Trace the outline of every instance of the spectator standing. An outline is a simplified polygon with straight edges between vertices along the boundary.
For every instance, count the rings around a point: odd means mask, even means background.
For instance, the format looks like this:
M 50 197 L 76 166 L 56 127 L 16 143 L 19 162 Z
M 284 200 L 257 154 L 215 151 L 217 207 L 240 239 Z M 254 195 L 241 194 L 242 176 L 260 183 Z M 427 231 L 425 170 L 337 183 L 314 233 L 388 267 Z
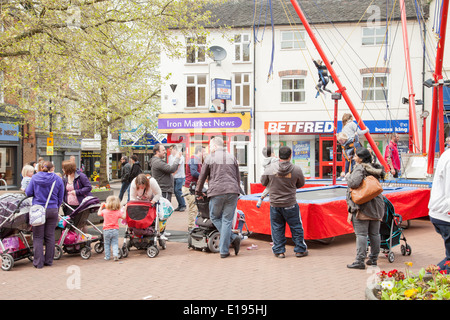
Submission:
M 184 197 L 182 197 L 182 188 L 185 182 L 186 175 L 185 174 L 185 162 L 183 154 L 180 159 L 179 165 L 177 169 L 173 174 L 174 182 L 174 193 L 178 203 L 178 207 L 173 211 L 181 211 L 181 212 L 186 210 L 186 205 Z M 169 157 L 169 165 L 171 165 L 175 159 L 178 152 L 178 149 L 176 145 L 172 145 L 170 150 L 171 154 Z
M 130 172 L 128 178 L 128 185 L 129 183 L 127 190 L 128 196 L 127 201 L 131 200 L 130 199 L 130 184 L 133 180 L 135 178 L 140 174 L 142 173 L 142 169 L 140 164 L 136 155 L 132 155 L 130 158 L 131 167 Z
M 200 174 L 202 165 L 204 149 L 206 149 L 201 145 L 197 145 L 194 150 L 194 155 L 192 155 L 186 167 L 186 176 L 185 183 L 182 190 L 184 195 L 186 193 L 185 200 L 187 204 L 188 216 L 188 231 L 195 227 L 195 219 L 198 213 L 197 207 L 195 203 L 195 195 L 191 194 L 190 189 L 191 183 L 197 184 L 198 178 Z
M 290 162 L 292 155 L 292 151 L 290 147 L 284 146 L 279 149 L 279 161 L 272 162 L 270 166 L 266 168 L 261 178 L 261 183 L 265 186 L 270 185 L 270 217 L 273 245 L 272 250 L 276 258 L 285 258 L 285 249 L 286 239 L 285 235 L 286 227 L 286 223 L 288 224 L 292 234 L 292 239 L 295 245 L 294 251 L 296 257 L 303 257 L 308 255 L 307 245 L 304 240 L 304 232 L 301 219 L 299 206 L 296 197 L 296 190 L 305 184 L 305 179 L 300 167 L 296 166 Z
M 236 255 L 238 254 L 240 247 L 240 237 L 232 232 L 232 222 L 236 211 L 237 203 L 240 192 L 240 175 L 238 163 L 234 156 L 227 152 L 222 137 L 214 137 L 210 142 L 210 154 L 206 158 L 203 164 L 196 189 L 196 194 L 200 197 L 204 196 L 202 192 L 203 186 L 206 180 L 208 180 L 208 188 L 207 195 L 210 200 L 209 204 L 211 221 L 219 231 L 220 235 L 219 249 L 221 258 L 225 258 L 230 255 L 229 250 L 230 243 L 232 244 Z
M 62 164 L 62 169 L 64 174 L 63 179 L 65 192 L 64 193 L 64 202 L 69 205 L 72 209 L 76 209 L 81 203 L 83 199 L 87 196 L 91 196 L 92 185 L 86 175 L 80 171 L 76 169 L 76 163 L 70 160 L 65 160 Z M 73 211 L 65 207 L 63 209 L 66 215 Z
M 53 262 L 55 246 L 55 230 L 59 220 L 58 212 L 63 200 L 64 194 L 64 184 L 60 177 L 51 172 L 53 165 L 51 161 L 45 161 L 42 165 L 42 170 L 33 175 L 29 184 L 25 191 L 26 195 L 33 197 L 32 204 L 45 206 L 54 181 L 55 184 L 46 209 L 46 222 L 42 225 L 33 227 L 33 248 L 34 252 L 33 259 L 33 265 L 39 269 L 45 266 L 51 266 Z M 44 244 L 45 246 L 45 255 L 44 252 Z
M 429 203 L 428 206 L 430 219 L 437 233 L 440 234 L 444 241 L 445 252 L 445 256 L 443 260 L 436 265 L 441 269 L 439 270 L 445 270 L 450 274 L 450 266 L 448 262 L 450 259 L 450 203 L 449 199 L 450 191 L 450 151 L 446 150 L 441 156 L 438 161 L 433 180 Z
M 390 141 L 386 148 L 384 157 L 390 168 L 390 172 L 394 178 L 398 178 L 400 172 L 401 166 L 398 148 L 399 135 L 397 133 L 393 133 Z
M 172 165 L 170 165 L 165 161 L 167 152 L 163 144 L 159 144 L 159 143 L 154 146 L 154 155 L 151 160 L 151 168 L 152 176 L 158 183 L 161 189 L 163 197 L 171 201 L 172 194 L 174 190 L 174 179 L 172 173 L 174 173 L 177 169 L 181 159 L 181 152 L 177 152 L 174 160 Z
M 356 235 L 356 260 L 351 264 L 347 265 L 348 268 L 355 269 L 365 269 L 364 261 L 366 257 L 367 243 L 367 239 L 369 236 L 370 244 L 370 252 L 368 261 L 366 263 L 367 265 L 376 266 L 380 249 L 380 222 L 384 215 L 385 211 L 385 206 L 383 198 L 381 194 L 366 203 L 358 205 L 353 202 L 351 196 L 351 189 L 356 189 L 362 184 L 364 179 L 370 174 L 379 180 L 384 177 L 384 169 L 380 164 L 371 164 L 371 153 L 365 148 L 359 147 L 354 156 L 356 164 L 353 170 L 347 178 L 347 183 L 348 187 L 347 192 L 348 222 L 353 223 L 353 227 Z
M 263 166 L 264 170 L 271 165 L 271 163 L 279 160 L 279 159 L 275 157 L 275 153 L 273 151 L 272 147 L 264 147 L 262 151 L 264 158 L 263 162 Z M 268 184 L 266 188 L 264 190 L 261 196 L 256 205 L 259 209 L 261 205 L 264 198 L 269 194 L 269 190 L 270 184 Z
M 121 202 L 123 198 L 123 196 L 128 189 L 128 188 L 130 184 L 129 179 L 128 179 L 131 172 L 131 165 L 128 161 L 128 157 L 124 156 L 123 156 L 120 161 L 121 161 L 121 188 L 119 194 L 119 198 Z

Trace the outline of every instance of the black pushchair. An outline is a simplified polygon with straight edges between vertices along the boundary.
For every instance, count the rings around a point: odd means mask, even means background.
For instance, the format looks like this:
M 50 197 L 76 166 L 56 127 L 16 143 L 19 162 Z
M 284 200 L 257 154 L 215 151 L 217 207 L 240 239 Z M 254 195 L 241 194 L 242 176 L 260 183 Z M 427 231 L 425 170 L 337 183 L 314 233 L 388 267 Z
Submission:
M 381 238 L 380 247 L 390 263 L 393 263 L 395 259 L 395 255 L 392 248 L 400 244 L 400 241 L 404 241 L 404 244 L 401 244 L 401 254 L 405 256 L 406 255 L 411 255 L 411 249 L 403 233 L 403 228 L 400 226 L 402 222 L 402 216 L 396 213 L 393 204 L 383 195 L 383 199 L 385 203 L 385 213 L 382 220 L 380 224 L 380 236 Z
M 7 271 L 11 270 L 14 266 L 14 262 L 26 258 L 33 260 L 33 250 L 26 238 L 31 236 L 31 228 L 28 222 L 29 218 L 28 214 L 32 203 L 31 197 L 26 197 L 25 195 L 17 193 L 9 193 L 0 196 L 0 250 L 2 265 L 2 270 Z
M 68 204 L 62 203 L 73 211 L 68 216 L 60 216 L 60 221 L 56 229 L 62 230 L 61 235 L 55 246 L 54 260 L 60 259 L 64 251 L 65 252 L 70 254 L 79 253 L 83 259 L 89 259 L 91 255 L 91 243 L 96 243 L 94 246 L 94 250 L 98 253 L 102 253 L 104 249 L 103 232 L 88 220 L 90 213 L 97 213 L 100 207 L 100 203 L 97 197 L 88 196 L 84 198 L 80 204 L 76 209 L 72 209 Z M 95 228 L 100 233 L 100 237 L 92 237 L 86 234 L 82 231 L 88 224 Z

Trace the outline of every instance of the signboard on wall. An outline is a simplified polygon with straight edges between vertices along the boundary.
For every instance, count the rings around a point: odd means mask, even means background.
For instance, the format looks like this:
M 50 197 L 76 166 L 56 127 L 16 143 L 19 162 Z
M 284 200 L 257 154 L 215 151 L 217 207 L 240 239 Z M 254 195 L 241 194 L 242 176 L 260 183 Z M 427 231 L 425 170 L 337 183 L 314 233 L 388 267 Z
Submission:
M 212 100 L 219 99 L 228 100 L 232 100 L 232 93 L 231 80 L 223 79 L 212 79 L 211 82 L 211 98 Z
M 334 123 L 331 121 L 267 121 L 263 124 L 267 134 L 333 134 L 334 128 Z M 364 123 L 369 130 L 371 134 L 382 134 L 395 132 L 400 133 L 409 133 L 409 120 L 394 120 L 390 121 L 378 120 L 363 121 Z M 342 122 L 338 121 L 337 132 L 342 131 Z

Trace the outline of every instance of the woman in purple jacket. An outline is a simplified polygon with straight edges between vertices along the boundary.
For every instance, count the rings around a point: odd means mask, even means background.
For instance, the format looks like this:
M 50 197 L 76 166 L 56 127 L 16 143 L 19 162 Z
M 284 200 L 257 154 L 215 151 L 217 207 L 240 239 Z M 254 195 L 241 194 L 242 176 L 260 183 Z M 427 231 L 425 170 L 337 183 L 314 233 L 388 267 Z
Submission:
M 48 161 L 43 163 L 43 171 L 38 172 L 34 175 L 25 191 L 26 195 L 33 197 L 32 204 L 36 204 L 45 206 L 53 184 L 55 183 L 46 211 L 46 222 L 42 225 L 33 227 L 33 242 L 34 254 L 33 265 L 37 268 L 41 268 L 52 265 L 53 261 L 55 245 L 55 230 L 59 219 L 58 212 L 63 200 L 64 190 L 64 186 L 61 178 L 52 172 L 53 166 L 52 162 Z M 43 249 L 45 243 L 45 256 Z
M 73 161 L 67 160 L 62 162 L 62 167 L 64 174 L 63 178 L 64 186 L 64 202 L 69 205 L 72 209 L 76 209 L 81 203 L 83 199 L 87 196 L 91 196 L 92 185 L 86 175 L 79 170 L 76 169 L 76 165 Z M 64 206 L 64 211 L 66 215 L 71 213 L 73 211 Z

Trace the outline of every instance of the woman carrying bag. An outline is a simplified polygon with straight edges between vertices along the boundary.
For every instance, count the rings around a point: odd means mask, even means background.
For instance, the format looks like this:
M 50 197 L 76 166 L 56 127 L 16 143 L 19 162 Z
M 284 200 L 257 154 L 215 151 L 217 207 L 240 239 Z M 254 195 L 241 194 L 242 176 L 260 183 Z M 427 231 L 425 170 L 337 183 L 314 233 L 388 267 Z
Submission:
M 347 182 L 348 187 L 347 194 L 348 222 L 353 224 L 356 237 L 356 260 L 351 264 L 347 265 L 348 268 L 357 269 L 365 269 L 365 265 L 364 261 L 366 257 L 367 245 L 367 237 L 369 237 L 370 243 L 370 251 L 369 258 L 366 264 L 376 266 L 380 249 L 380 222 L 384 215 L 385 210 L 385 206 L 382 194 L 382 188 L 378 181 L 384 178 L 385 173 L 383 167 L 378 164 L 371 163 L 371 153 L 365 148 L 360 147 L 356 151 L 354 158 L 356 164 L 352 171 L 348 177 Z M 367 201 L 363 200 L 364 204 L 356 198 L 356 192 L 361 192 L 362 189 L 368 186 L 369 191 L 373 191 L 373 195 L 368 197 L 372 200 Z M 354 192 L 352 199 L 352 192 Z
M 33 227 L 33 242 L 34 254 L 33 265 L 37 268 L 43 268 L 43 266 L 51 266 L 53 262 L 55 243 L 55 230 L 59 220 L 58 212 L 63 200 L 64 192 L 64 186 L 61 178 L 52 172 L 53 164 L 49 161 L 44 161 L 42 170 L 33 175 L 28 186 L 25 191 L 26 195 L 33 197 L 32 205 L 40 205 L 46 208 L 45 223 L 41 225 Z M 46 248 L 44 256 L 44 244 Z

